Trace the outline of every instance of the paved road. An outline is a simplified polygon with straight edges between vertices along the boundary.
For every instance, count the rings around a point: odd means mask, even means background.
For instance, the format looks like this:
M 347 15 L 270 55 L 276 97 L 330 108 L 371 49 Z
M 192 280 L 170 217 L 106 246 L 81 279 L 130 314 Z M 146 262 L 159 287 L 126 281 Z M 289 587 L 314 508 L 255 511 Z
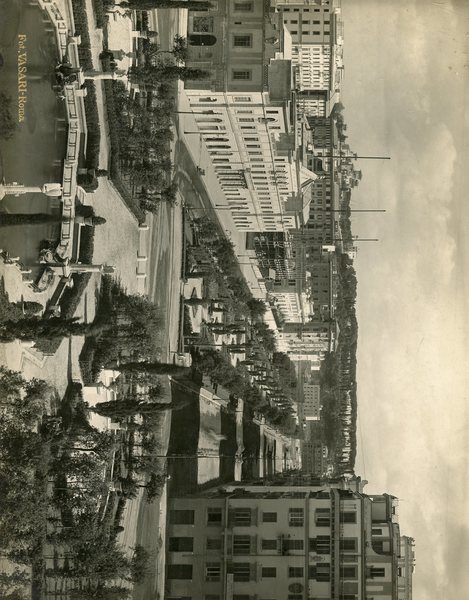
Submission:
M 182 238 L 182 198 L 178 197 L 178 206 L 173 207 L 162 203 L 158 216 L 151 216 L 149 220 L 150 227 L 148 273 L 148 295 L 160 309 L 165 319 L 162 331 L 161 344 L 161 359 L 168 362 L 177 348 L 179 328 L 179 313 L 181 286 Z M 143 583 L 134 587 L 133 600 L 155 600 L 164 596 L 165 540 L 166 506 L 166 486 L 162 497 L 150 503 L 144 501 L 140 503 L 136 525 L 136 543 L 143 545 L 151 554 L 150 569 Z M 178 10 L 159 10 L 157 19 L 153 10 L 150 15 L 150 27 L 158 32 L 158 42 L 162 49 L 171 48 L 171 41 L 178 30 Z M 168 447 L 171 421 L 171 414 L 167 413 L 161 438 L 164 448 Z

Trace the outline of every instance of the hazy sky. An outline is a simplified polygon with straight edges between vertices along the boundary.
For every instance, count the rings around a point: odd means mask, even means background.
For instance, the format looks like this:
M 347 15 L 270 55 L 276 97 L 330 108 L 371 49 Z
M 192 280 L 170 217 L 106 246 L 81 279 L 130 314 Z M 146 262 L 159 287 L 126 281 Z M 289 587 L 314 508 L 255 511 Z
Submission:
M 359 161 L 364 177 L 352 200 L 356 208 L 377 207 L 387 209 L 387 213 L 354 217 L 353 228 L 357 235 L 381 238 L 379 243 L 360 243 L 357 261 L 359 338 L 358 361 L 359 449 L 355 470 L 370 481 L 367 491 L 387 491 L 401 498 L 399 511 L 402 532 L 416 539 L 415 600 L 459 600 L 469 597 L 469 425 L 468 407 L 469 333 L 468 323 L 469 143 L 469 100 L 467 85 L 469 74 L 469 2 L 418 0 L 343 0 L 345 75 L 343 98 L 350 145 L 359 154 L 391 155 L 391 161 Z

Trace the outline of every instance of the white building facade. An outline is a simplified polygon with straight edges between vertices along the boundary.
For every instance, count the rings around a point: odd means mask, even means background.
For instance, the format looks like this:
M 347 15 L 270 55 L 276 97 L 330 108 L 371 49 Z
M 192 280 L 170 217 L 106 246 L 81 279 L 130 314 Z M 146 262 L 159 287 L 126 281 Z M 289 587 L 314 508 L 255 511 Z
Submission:
M 198 128 L 193 134 L 198 133 L 209 154 L 212 165 L 225 196 L 216 207 L 229 210 L 237 228 L 241 231 L 285 231 L 298 227 L 302 210 L 302 191 L 318 177 L 297 162 L 290 127 L 289 103 L 270 103 L 268 93 L 230 93 L 187 90 L 190 106 Z

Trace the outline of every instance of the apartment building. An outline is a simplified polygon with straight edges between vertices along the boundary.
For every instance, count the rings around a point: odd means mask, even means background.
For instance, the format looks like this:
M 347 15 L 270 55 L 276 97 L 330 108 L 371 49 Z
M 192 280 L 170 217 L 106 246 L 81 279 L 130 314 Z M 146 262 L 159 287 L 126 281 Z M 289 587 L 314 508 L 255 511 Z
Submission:
M 304 416 L 306 421 L 316 421 L 320 419 L 321 404 L 320 385 L 311 383 L 304 383 L 303 389 Z
M 326 470 L 327 464 L 328 449 L 326 445 L 319 441 L 315 441 L 309 440 L 302 443 L 301 451 L 302 463 L 302 469 L 307 473 L 318 476 L 322 476 Z
M 414 548 L 415 542 L 413 538 L 408 536 L 401 536 L 401 550 L 400 557 L 398 561 L 398 583 L 397 596 L 398 600 L 412 600 L 412 577 L 415 567 L 415 553 Z
M 343 23 L 341 17 L 341 9 L 338 4 L 328 0 L 322 2 L 277 0 L 276 5 L 284 25 L 291 36 L 292 50 L 292 60 L 297 98 L 298 115 L 328 116 L 339 99 L 344 70 L 343 55 Z
M 318 599 L 359 600 L 372 597 L 382 600 L 391 600 L 396 597 L 400 548 L 400 536 L 396 513 L 397 499 L 387 494 L 368 496 L 363 491 L 363 483 L 355 480 L 331 482 L 318 480 L 310 485 L 292 484 L 274 485 L 264 481 L 256 485 L 225 486 L 196 495 L 171 498 L 168 503 L 166 582 L 166 599 L 221 600 L 285 599 L 294 600 Z
M 287 353 L 292 361 L 299 360 L 314 360 L 317 358 L 323 358 L 325 354 L 333 349 L 336 339 L 336 326 L 334 322 L 329 322 L 319 321 L 311 319 L 305 323 L 286 323 L 279 333 L 279 337 L 287 349 Z
M 299 45 L 324 44 L 331 45 L 334 40 L 334 17 L 336 9 L 332 5 L 333 3 L 329 0 L 325 0 L 321 3 L 299 2 L 289 2 L 286 0 L 279 0 L 276 5 L 285 25 L 292 37 L 292 41 L 293 45 Z

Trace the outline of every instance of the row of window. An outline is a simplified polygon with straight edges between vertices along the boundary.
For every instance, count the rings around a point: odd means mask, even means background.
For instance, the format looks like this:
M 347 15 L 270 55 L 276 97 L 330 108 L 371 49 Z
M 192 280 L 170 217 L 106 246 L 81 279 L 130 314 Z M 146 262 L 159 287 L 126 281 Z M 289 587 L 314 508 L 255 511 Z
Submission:
M 292 9 L 288 7 L 284 7 L 282 12 L 291 12 L 289 11 L 296 12 L 300 12 L 300 8 L 296 8 Z M 310 12 L 310 8 L 303 7 L 301 12 L 305 13 Z M 315 8 L 313 12 L 317 13 L 321 12 L 321 8 Z M 330 12 L 329 11 L 329 8 L 325 8 L 322 10 L 326 13 Z
M 301 23 L 303 25 L 308 25 L 312 23 L 314 25 L 319 25 L 321 22 L 318 20 L 312 20 L 314 21 L 308 20 L 302 20 Z M 291 19 L 289 22 L 291 23 L 289 24 L 298 24 L 298 20 L 296 18 L 295 20 Z M 323 24 L 327 25 L 331 24 L 329 20 L 325 20 L 324 22 L 323 20 Z M 285 22 L 288 23 L 287 19 Z
M 253 598 L 257 598 L 257 596 L 252 596 L 244 594 L 233 594 L 233 600 L 253 600 Z M 342 594 L 339 596 L 339 600 L 357 600 L 357 594 Z M 288 594 L 288 600 L 303 600 L 303 593 L 296 593 L 294 594 Z M 207 594 L 204 596 L 204 600 L 221 600 L 221 596 L 216 594 Z M 179 596 L 177 597 L 168 597 L 167 600 L 192 600 L 193 597 Z M 368 598 L 367 596 L 367 600 L 373 600 L 373 598 Z
M 257 564 L 248 562 L 238 562 L 229 564 L 229 570 L 232 575 L 235 582 L 247 582 L 257 580 Z M 193 577 L 193 564 L 171 564 L 167 566 L 167 579 L 191 580 Z M 331 567 L 330 563 L 323 563 L 308 567 L 308 578 L 316 581 L 329 582 L 331 578 Z M 206 582 L 218 582 L 221 580 L 222 568 L 222 562 L 205 562 L 204 577 Z M 340 565 L 340 575 L 342 580 L 358 580 L 359 570 L 357 565 Z M 261 578 L 277 578 L 277 567 L 272 567 L 262 566 L 260 572 Z M 288 577 L 304 579 L 304 567 L 298 567 L 288 567 Z M 372 568 L 367 571 L 367 576 L 374 578 L 385 577 L 385 568 Z
M 330 35 L 330 31 L 329 30 L 325 30 L 322 32 L 318 31 L 314 31 L 302 30 L 301 33 L 303 36 L 308 35 L 318 36 L 322 35 L 324 36 L 328 36 Z M 298 30 L 292 30 L 290 31 L 291 35 L 298 35 Z
M 300 539 L 278 538 L 261 540 L 261 548 L 265 551 L 269 550 L 286 552 L 291 551 L 304 551 L 304 540 Z M 248 535 L 235 535 L 233 538 L 232 554 L 250 554 L 255 548 L 256 539 Z M 194 537 L 179 537 L 173 536 L 169 538 L 169 551 L 174 552 L 193 552 L 194 544 Z M 318 536 L 309 540 L 309 552 L 314 552 L 318 554 L 330 554 L 330 536 Z M 340 538 L 340 552 L 349 551 L 356 552 L 358 548 L 358 538 Z M 206 537 L 206 551 L 220 551 L 222 547 L 222 537 Z
M 255 512 L 250 508 L 237 508 L 230 511 L 229 518 L 231 525 L 242 526 L 252 526 Z M 195 516 L 195 510 L 171 510 L 169 517 L 170 524 L 194 524 Z M 304 526 L 304 509 L 300 507 L 290 507 L 288 511 L 288 521 L 290 526 Z M 208 507 L 207 512 L 207 525 L 215 525 L 219 526 L 222 524 L 223 510 L 221 507 Z M 331 521 L 331 513 L 330 508 L 317 508 L 315 511 L 315 519 L 316 525 L 329 526 Z M 357 513 L 354 511 L 340 511 L 340 523 L 357 523 Z M 277 523 L 277 512 L 262 512 L 262 522 L 267 523 Z
M 257 564 L 248 562 L 244 563 L 238 562 L 230 564 L 230 569 L 234 582 L 247 582 L 257 580 Z M 167 579 L 190 580 L 193 578 L 193 564 L 171 564 L 167 566 Z M 204 578 L 206 582 L 219 582 L 221 579 L 222 567 L 222 562 L 205 562 Z M 308 572 L 309 579 L 314 579 L 318 581 L 330 581 L 330 563 L 324 563 L 320 565 L 309 567 Z M 343 578 L 356 579 L 358 574 L 356 565 L 351 567 L 342 567 L 341 572 Z M 262 578 L 277 578 L 277 567 L 261 567 L 260 574 Z M 304 567 L 288 567 L 288 576 L 291 578 L 304 578 Z

